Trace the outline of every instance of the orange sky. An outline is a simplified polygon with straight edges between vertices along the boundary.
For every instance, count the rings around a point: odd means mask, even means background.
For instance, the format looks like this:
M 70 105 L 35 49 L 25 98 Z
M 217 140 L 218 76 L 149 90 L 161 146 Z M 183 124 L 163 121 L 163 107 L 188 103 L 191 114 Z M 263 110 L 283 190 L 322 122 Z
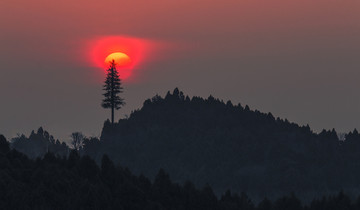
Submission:
M 157 43 L 166 43 L 168 47 L 153 48 L 149 53 L 153 57 L 134 70 L 133 80 L 124 83 L 125 89 L 124 96 L 128 105 L 116 116 L 121 117 L 140 107 L 143 100 L 157 93 L 162 94 L 177 86 L 187 94 L 205 96 L 212 94 L 225 100 L 230 99 L 235 103 L 248 104 L 252 107 L 303 124 L 308 123 L 317 130 L 334 127 L 340 131 L 348 131 L 360 125 L 360 100 L 358 96 L 360 70 L 360 0 L 270 0 L 201 0 L 197 1 L 139 0 L 125 1 L 111 0 L 97 1 L 93 0 L 61 1 L 35 0 L 1 0 L 0 5 L 0 96 L 5 99 L 0 110 L 0 132 L 12 137 L 17 132 L 27 132 L 43 125 L 57 136 L 64 138 L 76 128 L 88 134 L 98 135 L 103 121 L 108 116 L 108 112 L 100 108 L 102 71 L 88 65 L 86 57 L 88 43 L 101 37 L 112 36 L 125 36 Z

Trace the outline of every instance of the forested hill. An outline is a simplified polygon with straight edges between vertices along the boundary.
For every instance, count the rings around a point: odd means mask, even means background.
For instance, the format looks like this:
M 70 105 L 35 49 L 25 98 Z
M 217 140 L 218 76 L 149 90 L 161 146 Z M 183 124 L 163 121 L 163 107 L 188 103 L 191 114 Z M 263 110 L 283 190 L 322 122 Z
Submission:
M 175 181 L 183 182 L 187 180 L 194 181 L 199 187 L 207 183 L 211 185 L 217 193 L 222 192 L 229 188 L 237 192 L 244 192 L 261 197 L 269 197 L 293 191 L 310 197 L 327 192 L 338 191 L 342 189 L 356 193 L 360 190 L 360 136 L 356 130 L 346 135 L 346 141 L 339 141 L 336 131 L 323 131 L 319 134 L 312 132 L 309 126 L 302 126 L 274 117 L 271 113 L 267 114 L 251 110 L 248 106 L 234 105 L 230 102 L 225 103 L 211 96 L 206 99 L 198 97 L 189 98 L 176 88 L 172 93 L 168 93 L 164 98 L 157 96 L 145 101 L 141 109 L 133 112 L 128 119 L 123 119 L 114 125 L 105 122 L 100 141 L 84 144 L 84 152 L 98 159 L 104 153 L 108 154 L 114 161 L 128 167 L 137 174 L 141 172 L 150 177 L 154 177 L 159 168 L 164 168 Z
M 23 154 L 9 148 L 9 144 L 4 137 L 0 134 L 0 209 L 87 209 L 154 210 L 255 210 L 320 210 L 324 209 L 331 210 L 360 210 L 360 198 L 351 200 L 347 195 L 341 192 L 334 196 L 315 199 L 305 207 L 296 196 L 292 194 L 279 198 L 274 202 L 264 199 L 256 206 L 245 193 L 238 194 L 227 191 L 218 199 L 208 184 L 201 189 L 197 189 L 191 182 L 187 182 L 182 185 L 172 182 L 168 174 L 160 169 L 153 182 L 143 175 L 135 176 L 127 169 L 116 165 L 105 155 L 101 158 L 100 168 L 91 157 L 85 155 L 80 157 L 76 151 L 71 151 L 68 158 L 56 156 L 52 153 L 47 153 L 41 158 L 29 159 Z

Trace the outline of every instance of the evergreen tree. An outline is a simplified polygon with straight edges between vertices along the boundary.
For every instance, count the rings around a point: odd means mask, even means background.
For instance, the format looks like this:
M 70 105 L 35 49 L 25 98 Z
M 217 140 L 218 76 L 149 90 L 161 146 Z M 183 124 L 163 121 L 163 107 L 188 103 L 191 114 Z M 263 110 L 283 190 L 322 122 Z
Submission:
M 111 119 L 112 125 L 114 122 L 114 109 L 118 110 L 119 109 L 125 104 L 124 99 L 119 96 L 119 94 L 123 92 L 122 90 L 121 83 L 121 79 L 119 78 L 119 74 L 116 68 L 116 64 L 114 60 L 112 60 L 108 69 L 107 70 L 107 74 L 104 87 L 103 90 L 105 91 L 104 96 L 105 97 L 102 102 L 102 107 L 106 109 L 109 108 L 111 109 Z
M 6 138 L 2 135 L 0 135 L 0 153 L 6 153 L 10 150 L 9 146 L 9 142 L 7 142 Z

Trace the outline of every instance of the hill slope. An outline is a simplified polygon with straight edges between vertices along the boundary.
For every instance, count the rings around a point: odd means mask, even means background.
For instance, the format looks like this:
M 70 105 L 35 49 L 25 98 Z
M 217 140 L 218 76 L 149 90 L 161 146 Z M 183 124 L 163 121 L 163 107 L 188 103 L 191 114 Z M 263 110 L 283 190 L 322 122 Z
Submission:
M 233 210 L 237 209 L 248 210 L 279 210 L 283 209 L 300 210 L 305 209 L 309 210 L 332 209 L 360 209 L 360 198 L 353 200 L 341 191 L 337 196 L 325 197 L 321 200 L 315 199 L 308 205 L 304 206 L 294 194 L 282 197 L 273 202 L 265 199 L 255 206 L 245 193 L 238 194 L 227 191 L 222 195 L 220 199 L 216 197 L 209 185 L 199 190 L 190 181 L 182 185 L 172 182 L 168 174 L 161 169 L 157 174 L 153 182 L 142 175 L 134 176 L 128 169 L 117 166 L 105 155 L 101 158 L 100 168 L 94 160 L 87 156 L 80 157 L 77 152 L 71 151 L 68 158 L 56 156 L 52 153 L 47 153 L 41 158 L 35 160 L 27 158 L 24 154 L 10 148 L 4 136 L 0 135 L 0 206 L 4 209 L 102 209 L 159 210 L 171 209 L 176 210 L 197 210 L 201 209 L 212 210 Z
M 172 93 L 168 93 L 164 98 L 156 96 L 146 101 L 141 109 L 133 112 L 128 119 L 123 119 L 114 125 L 105 122 L 100 141 L 84 145 L 84 152 L 98 159 L 103 153 L 107 153 L 114 161 L 128 167 L 136 173 L 143 173 L 148 176 L 154 177 L 159 168 L 164 168 L 174 180 L 183 182 L 189 179 L 199 186 L 210 184 L 216 192 L 222 192 L 229 188 L 238 192 L 244 191 L 257 196 L 275 196 L 293 191 L 311 195 L 319 193 L 337 191 L 342 189 L 355 192 L 360 188 L 360 182 L 357 178 L 360 174 L 360 165 L 358 161 L 360 157 L 360 137 L 356 130 L 346 135 L 346 141 L 339 141 L 335 130 L 329 131 L 323 131 L 319 134 L 313 133 L 308 126 L 301 126 L 278 118 L 274 118 L 271 113 L 267 114 L 250 110 L 248 106 L 234 105 L 229 102 L 225 103 L 212 97 L 205 99 L 197 97 L 189 98 L 176 88 Z

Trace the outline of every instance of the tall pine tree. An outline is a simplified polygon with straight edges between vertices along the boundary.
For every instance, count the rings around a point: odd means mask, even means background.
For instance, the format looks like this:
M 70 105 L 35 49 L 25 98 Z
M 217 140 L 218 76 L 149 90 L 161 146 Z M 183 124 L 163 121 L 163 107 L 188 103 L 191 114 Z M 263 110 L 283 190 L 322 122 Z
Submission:
M 106 109 L 111 109 L 111 119 L 112 125 L 114 122 L 114 111 L 116 108 L 116 110 L 120 109 L 123 105 L 125 105 L 124 99 L 119 96 L 119 94 L 123 92 L 123 89 L 121 85 L 121 79 L 119 78 L 119 74 L 116 68 L 116 64 L 114 60 L 112 60 L 108 69 L 107 70 L 107 74 L 105 82 L 103 89 L 106 92 L 102 95 L 105 97 L 102 102 L 102 107 Z

